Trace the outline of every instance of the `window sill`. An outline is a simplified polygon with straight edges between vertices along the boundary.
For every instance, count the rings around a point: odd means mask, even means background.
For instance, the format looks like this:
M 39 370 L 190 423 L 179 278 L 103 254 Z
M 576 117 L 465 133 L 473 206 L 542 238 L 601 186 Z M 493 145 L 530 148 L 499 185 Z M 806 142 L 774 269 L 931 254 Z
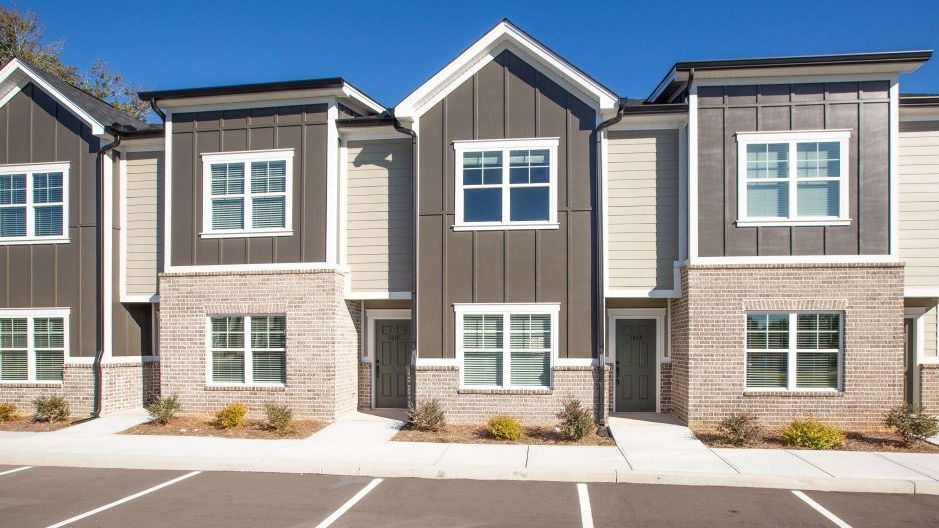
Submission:
M 794 390 L 784 389 L 745 389 L 743 393 L 744 397 L 764 397 L 768 396 L 777 397 L 844 397 L 844 391 L 835 389 L 798 389 Z
M 274 392 L 282 392 L 286 390 L 286 385 L 270 385 L 254 384 L 250 385 L 240 384 L 231 385 L 215 384 L 207 384 L 204 388 L 205 391 L 251 391 Z
M 45 238 L 29 237 L 31 238 L 23 237 L 9 237 L 7 238 L 0 238 L 0 245 L 29 245 L 52 244 L 66 244 L 70 242 L 69 237 L 53 237 Z
M 293 230 L 263 231 L 246 231 L 242 230 L 240 231 L 208 232 L 200 232 L 200 237 L 204 239 L 244 238 L 267 237 L 284 237 L 293 236 Z
M 810 220 L 745 220 L 737 220 L 734 224 L 738 227 L 771 227 L 775 226 L 784 227 L 801 227 L 824 226 L 846 226 L 851 225 L 852 219 L 832 219 L 828 220 L 824 219 Z
M 452 226 L 452 231 L 488 231 L 511 230 L 559 230 L 560 224 L 556 222 L 548 222 L 546 223 L 523 223 L 501 224 L 494 225 L 490 224 L 479 225 L 467 224 L 459 224 Z
M 462 387 L 458 390 L 458 394 L 466 394 L 511 395 L 551 395 L 554 391 L 550 388 L 476 388 Z

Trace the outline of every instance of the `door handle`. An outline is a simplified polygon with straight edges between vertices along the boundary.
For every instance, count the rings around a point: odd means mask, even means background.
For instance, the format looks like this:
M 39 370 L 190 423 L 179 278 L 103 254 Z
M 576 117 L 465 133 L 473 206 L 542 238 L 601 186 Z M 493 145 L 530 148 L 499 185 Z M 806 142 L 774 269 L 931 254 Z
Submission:
M 617 385 L 620 384 L 620 380 L 619 376 L 620 370 L 620 365 L 618 361 L 617 361 L 615 365 L 615 382 Z

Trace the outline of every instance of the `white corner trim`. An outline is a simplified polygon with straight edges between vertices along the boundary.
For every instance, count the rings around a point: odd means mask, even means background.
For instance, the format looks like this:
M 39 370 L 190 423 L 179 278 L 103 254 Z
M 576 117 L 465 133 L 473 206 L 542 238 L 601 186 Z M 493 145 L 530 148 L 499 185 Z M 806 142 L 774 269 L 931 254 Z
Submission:
M 325 254 L 327 263 L 338 263 L 339 215 L 338 203 L 340 194 L 339 189 L 339 136 L 336 121 L 338 117 L 338 111 L 337 102 L 331 101 L 327 110 L 326 181 L 326 249 Z
M 114 281 L 114 269 L 113 256 L 114 198 L 113 151 L 108 151 L 105 155 L 103 162 L 103 174 L 104 188 L 102 192 L 103 214 L 102 230 L 103 234 L 103 258 L 102 267 L 103 279 L 102 300 L 104 304 L 102 308 L 104 331 L 103 358 L 110 358 L 113 353 L 113 308 L 115 296 L 113 291 Z M 120 291 L 116 298 L 120 299 Z
M 932 297 L 939 298 L 939 286 L 935 287 L 906 287 L 904 290 L 904 297 Z
M 411 292 L 405 291 L 353 291 L 346 291 L 345 298 L 349 300 L 410 300 L 412 296 Z
M 891 80 L 889 91 L 890 106 L 889 111 L 889 165 L 888 178 L 890 223 L 889 234 L 889 253 L 895 257 L 899 257 L 900 227 L 900 207 L 899 158 L 899 85 L 898 80 L 895 75 Z
M 492 313 L 548 313 L 557 314 L 560 310 L 560 303 L 453 303 L 454 313 L 458 315 L 463 314 Z
M 19 93 L 29 84 L 30 80 L 28 78 L 20 81 L 9 90 L 0 100 L 0 109 L 4 106 L 11 100 Z
M 164 167 L 164 183 L 163 240 L 163 271 L 170 271 L 172 268 L 171 262 L 172 234 L 172 152 L 173 115 L 171 111 L 167 109 L 164 127 L 164 144 L 165 148 L 163 169 Z
M 698 106 L 697 85 L 692 82 L 688 89 L 689 111 L 689 118 L 687 130 L 687 182 L 685 187 L 687 195 L 688 218 L 687 237 L 688 248 L 687 257 L 690 262 L 698 257 L 698 224 L 699 220 L 698 209 Z
M 88 113 L 43 79 L 35 74 L 32 69 L 15 57 L 0 72 L 0 84 L 5 82 L 19 70 L 33 83 L 37 85 L 44 91 L 54 98 L 71 112 L 91 127 L 92 134 L 100 137 L 105 135 L 105 125 L 96 120 Z M 17 82 L 17 86 L 24 81 L 20 78 Z M 4 104 L 10 100 L 5 97 Z
M 127 269 L 127 162 L 127 157 L 125 153 L 120 156 L 118 180 L 119 184 L 118 211 L 119 245 L 118 252 L 118 272 L 119 276 L 118 293 L 119 298 L 123 303 L 127 295 L 126 281 Z M 159 175 L 157 175 L 157 181 L 159 181 Z

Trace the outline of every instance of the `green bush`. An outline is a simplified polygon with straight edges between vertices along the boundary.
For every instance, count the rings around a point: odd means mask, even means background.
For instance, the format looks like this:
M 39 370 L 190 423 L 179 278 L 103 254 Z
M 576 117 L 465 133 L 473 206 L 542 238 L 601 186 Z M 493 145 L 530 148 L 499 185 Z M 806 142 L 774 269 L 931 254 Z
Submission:
M 727 441 L 736 446 L 744 446 L 752 444 L 762 431 L 762 426 L 759 425 L 757 417 L 749 413 L 733 413 L 719 423 L 718 427 L 718 431 Z
M 436 432 L 444 429 L 446 425 L 446 420 L 445 413 L 438 400 L 434 399 L 433 400 L 421 402 L 407 411 L 411 428 L 422 431 L 431 431 Z
M 562 410 L 556 415 L 560 421 L 558 427 L 565 436 L 571 440 L 578 441 L 591 433 L 595 426 L 593 417 L 591 412 L 583 406 L 579 400 L 572 398 L 568 398 L 563 402 Z
M 490 419 L 488 423 L 488 430 L 493 437 L 504 440 L 517 440 L 521 438 L 523 434 L 523 430 L 521 424 L 515 419 L 511 417 L 499 415 Z
M 17 420 L 18 415 L 18 410 L 15 404 L 5 402 L 0 404 L 0 422 Z
M 171 421 L 181 409 L 181 403 L 177 394 L 164 397 L 158 397 L 151 403 L 146 408 L 153 421 L 161 425 L 165 425 Z
M 33 402 L 35 409 L 34 420 L 44 422 L 55 422 L 67 420 L 70 415 L 70 407 L 67 401 L 63 397 L 54 395 L 52 396 L 44 396 L 36 398 Z
M 937 423 L 937 417 L 926 414 L 921 408 L 904 405 L 892 409 L 886 414 L 884 423 L 888 427 L 893 428 L 904 444 L 908 446 L 919 440 L 924 440 L 939 433 L 939 423 Z
M 789 424 L 782 433 L 785 440 L 788 445 L 820 450 L 825 449 L 834 449 L 843 447 L 845 438 L 843 432 L 837 428 L 823 423 L 810 415 L 805 421 L 795 420 Z
M 224 408 L 216 414 L 216 423 L 219 428 L 228 429 L 244 425 L 244 419 L 249 409 L 243 403 L 233 403 Z
M 268 426 L 274 430 L 281 434 L 290 434 L 294 432 L 295 428 L 292 412 L 287 405 L 272 403 L 269 402 L 264 405 Z

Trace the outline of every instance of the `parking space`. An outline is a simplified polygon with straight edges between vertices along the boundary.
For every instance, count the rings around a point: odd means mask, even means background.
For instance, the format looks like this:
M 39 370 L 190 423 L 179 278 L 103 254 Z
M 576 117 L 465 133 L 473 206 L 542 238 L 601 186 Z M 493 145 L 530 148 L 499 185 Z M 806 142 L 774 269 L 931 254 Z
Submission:
M 922 495 L 866 494 L 826 492 L 806 492 L 806 494 L 836 516 L 854 528 L 881 527 L 904 527 L 939 526 L 939 496 Z

